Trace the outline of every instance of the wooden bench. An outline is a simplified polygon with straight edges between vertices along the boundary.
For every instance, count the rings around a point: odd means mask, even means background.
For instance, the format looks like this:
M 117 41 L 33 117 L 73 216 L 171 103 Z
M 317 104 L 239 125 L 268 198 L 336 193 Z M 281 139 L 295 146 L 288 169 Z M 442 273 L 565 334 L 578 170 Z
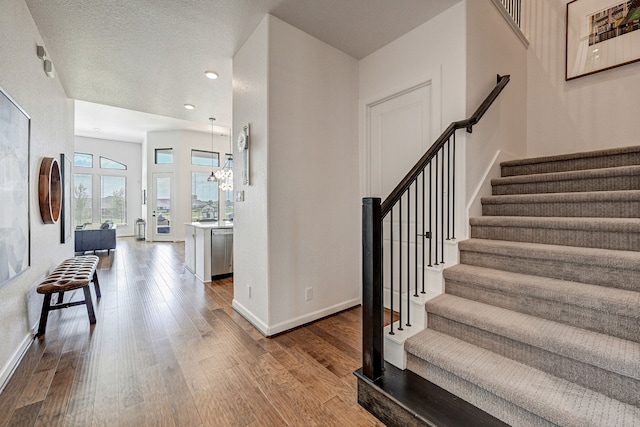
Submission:
M 67 259 L 54 269 L 54 270 L 37 288 L 37 293 L 44 294 L 44 298 L 37 337 L 44 336 L 48 317 L 50 311 L 61 309 L 82 304 L 86 305 L 89 318 L 91 324 L 95 324 L 96 321 L 89 284 L 93 281 L 97 298 L 101 297 L 100 289 L 96 270 L 98 263 L 98 257 L 94 255 L 86 255 Z M 81 288 L 84 290 L 84 300 L 65 303 L 63 303 L 64 292 Z M 51 304 L 52 295 L 57 293 L 59 295 L 55 304 Z

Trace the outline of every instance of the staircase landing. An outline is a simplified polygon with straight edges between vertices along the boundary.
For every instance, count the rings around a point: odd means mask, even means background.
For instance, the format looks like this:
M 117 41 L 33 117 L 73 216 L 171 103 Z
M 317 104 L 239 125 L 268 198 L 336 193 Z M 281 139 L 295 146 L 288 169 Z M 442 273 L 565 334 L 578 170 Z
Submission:
M 401 370 L 386 362 L 383 375 L 379 380 L 372 382 L 362 375 L 362 368 L 354 373 L 358 379 L 358 403 L 389 427 L 458 427 L 463 426 L 486 427 L 508 427 L 508 425 L 443 389 L 408 370 Z

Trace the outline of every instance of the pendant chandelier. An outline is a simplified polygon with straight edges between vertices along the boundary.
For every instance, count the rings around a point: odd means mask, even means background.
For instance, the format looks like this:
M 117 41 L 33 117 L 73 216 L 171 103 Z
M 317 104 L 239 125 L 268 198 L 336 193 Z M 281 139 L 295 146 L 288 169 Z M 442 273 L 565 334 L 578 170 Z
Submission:
M 225 156 L 226 158 L 223 168 L 215 172 L 215 177 L 219 183 L 219 188 L 224 191 L 233 191 L 233 172 L 232 168 L 233 156 L 231 152 L 231 136 L 230 138 L 230 153 L 228 157 Z
M 214 154 L 214 127 L 213 122 L 214 124 L 215 119 L 214 117 L 210 117 L 209 119 L 211 123 L 211 156 L 212 170 L 210 175 L 207 179 L 208 182 L 213 182 L 217 181 L 217 179 L 214 173 L 213 152 Z

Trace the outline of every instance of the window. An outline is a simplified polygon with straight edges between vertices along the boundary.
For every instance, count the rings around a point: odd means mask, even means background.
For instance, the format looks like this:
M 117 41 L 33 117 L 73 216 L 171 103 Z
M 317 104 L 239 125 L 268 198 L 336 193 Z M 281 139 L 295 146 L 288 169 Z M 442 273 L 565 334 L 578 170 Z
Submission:
M 224 219 L 227 220 L 233 220 L 234 216 L 234 194 L 233 190 L 229 190 L 231 191 L 226 191 L 224 192 L 225 202 L 225 212 Z
M 128 169 L 126 165 L 108 158 L 100 156 L 100 168 L 107 169 L 111 169 L 124 170 Z
M 74 222 L 76 226 L 92 222 L 92 204 L 93 200 L 92 193 L 92 175 L 74 174 Z
M 209 220 L 218 220 L 219 205 L 218 186 L 218 182 L 212 182 L 206 181 L 210 173 L 202 172 L 192 172 L 192 202 L 191 211 L 192 221 Z
M 216 167 L 219 166 L 219 152 L 212 152 L 199 150 L 195 150 L 191 149 L 191 163 L 194 165 L 200 165 L 212 167 Z
M 121 224 L 126 223 L 126 178 L 113 176 L 101 176 L 100 197 L 100 223 L 109 220 L 117 224 Z
M 234 194 L 233 190 L 223 192 L 224 193 L 225 209 L 224 220 L 233 220 L 234 216 Z M 229 168 L 233 168 L 233 155 L 226 153 L 225 156 L 225 166 Z
M 74 152 L 74 165 L 75 167 L 79 167 L 92 168 L 93 166 L 93 155 L 91 154 Z
M 165 148 L 163 149 L 155 149 L 155 164 L 172 164 L 173 162 L 173 149 L 171 148 Z

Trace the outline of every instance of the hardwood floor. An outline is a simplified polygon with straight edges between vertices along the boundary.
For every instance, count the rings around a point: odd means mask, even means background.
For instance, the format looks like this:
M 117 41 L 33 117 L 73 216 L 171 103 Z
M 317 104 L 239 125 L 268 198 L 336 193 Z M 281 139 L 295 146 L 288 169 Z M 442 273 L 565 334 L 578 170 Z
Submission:
M 118 248 L 109 255 L 101 254 L 98 273 L 103 296 L 96 306 L 97 324 L 91 329 L 84 306 L 51 312 L 44 339 L 34 341 L 0 398 L 0 426 L 367 426 L 383 425 L 356 403 L 356 379 L 352 372 L 361 366 L 360 335 L 360 308 L 352 309 L 270 339 L 265 338 L 231 308 L 233 285 L 230 278 L 203 285 L 183 268 L 184 244 L 148 243 L 125 238 L 118 240 Z

